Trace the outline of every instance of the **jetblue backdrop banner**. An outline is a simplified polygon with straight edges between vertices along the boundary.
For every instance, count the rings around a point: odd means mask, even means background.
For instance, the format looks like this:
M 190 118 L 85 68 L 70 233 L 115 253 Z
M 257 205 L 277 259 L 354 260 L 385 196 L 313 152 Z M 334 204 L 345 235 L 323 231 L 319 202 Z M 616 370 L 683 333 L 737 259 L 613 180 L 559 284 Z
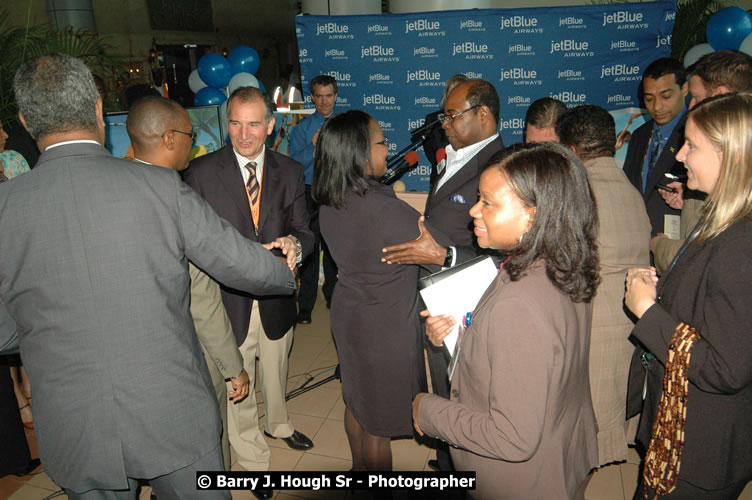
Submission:
M 439 108 L 445 80 L 460 72 L 473 79 L 484 79 L 495 85 L 501 100 L 500 132 L 506 144 L 522 142 L 525 112 L 530 103 L 541 97 L 552 96 L 571 106 L 588 103 L 602 106 L 610 110 L 639 107 L 638 92 L 643 69 L 656 58 L 669 56 L 675 13 L 674 1 L 661 2 L 517 9 L 462 10 L 424 13 L 351 16 L 297 16 L 296 26 L 303 87 L 307 107 L 312 106 L 307 83 L 318 74 L 331 74 L 338 82 L 337 112 L 361 108 L 379 121 L 394 153 L 410 144 L 410 132 L 423 124 L 425 115 Z M 428 189 L 429 163 L 421 153 L 420 166 L 401 178 L 409 190 L 424 191 Z

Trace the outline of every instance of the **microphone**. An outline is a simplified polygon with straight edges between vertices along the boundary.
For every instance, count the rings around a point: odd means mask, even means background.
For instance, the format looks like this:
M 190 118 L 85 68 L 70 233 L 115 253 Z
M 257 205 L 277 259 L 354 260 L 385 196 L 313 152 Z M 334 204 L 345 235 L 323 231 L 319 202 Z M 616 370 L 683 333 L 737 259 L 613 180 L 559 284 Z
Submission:
M 436 161 L 436 172 L 437 176 L 441 176 L 444 172 L 446 165 L 446 152 L 445 148 L 441 148 L 436 151 L 435 157 Z
M 380 183 L 387 184 L 407 171 L 412 168 L 418 163 L 419 159 L 418 153 L 414 151 L 410 151 L 405 156 L 401 162 L 397 166 L 390 170 L 383 176 L 379 180 Z

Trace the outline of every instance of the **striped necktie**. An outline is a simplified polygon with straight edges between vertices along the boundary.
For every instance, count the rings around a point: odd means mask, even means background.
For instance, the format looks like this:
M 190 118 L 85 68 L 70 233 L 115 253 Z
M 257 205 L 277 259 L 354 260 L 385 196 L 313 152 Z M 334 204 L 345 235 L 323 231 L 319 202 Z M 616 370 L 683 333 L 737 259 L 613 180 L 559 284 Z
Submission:
M 256 174 L 256 162 L 249 162 L 244 166 L 249 172 L 249 178 L 246 184 L 246 187 L 253 207 L 256 207 L 257 205 L 259 194 L 259 185 Z

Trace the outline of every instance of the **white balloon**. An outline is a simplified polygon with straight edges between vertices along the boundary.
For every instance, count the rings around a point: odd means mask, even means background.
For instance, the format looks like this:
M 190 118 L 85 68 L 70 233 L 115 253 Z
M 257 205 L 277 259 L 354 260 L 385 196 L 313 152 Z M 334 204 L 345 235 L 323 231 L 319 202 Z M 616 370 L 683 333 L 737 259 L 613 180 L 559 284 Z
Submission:
M 710 44 L 706 43 L 695 45 L 695 46 L 689 49 L 684 58 L 684 64 L 685 68 L 693 64 L 704 55 L 712 53 L 715 51 Z
M 188 78 L 188 84 L 191 90 L 194 94 L 199 92 L 203 88 L 207 87 L 207 85 L 200 77 L 197 70 L 193 70 L 190 74 Z
M 227 88 L 230 93 L 234 92 L 237 88 L 242 87 L 250 86 L 251 87 L 260 88 L 258 82 L 257 78 L 253 75 L 246 72 L 242 72 L 238 73 L 231 78 L 228 84 Z
M 740 46 L 739 51 L 740 51 L 749 55 L 752 55 L 752 34 L 749 34 L 743 41 Z

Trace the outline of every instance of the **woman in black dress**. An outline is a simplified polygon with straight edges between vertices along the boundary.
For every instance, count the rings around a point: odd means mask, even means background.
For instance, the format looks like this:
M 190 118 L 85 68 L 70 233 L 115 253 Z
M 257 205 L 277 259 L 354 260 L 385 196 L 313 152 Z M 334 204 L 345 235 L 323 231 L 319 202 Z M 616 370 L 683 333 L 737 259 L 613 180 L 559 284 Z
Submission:
M 340 362 L 345 413 L 345 426 L 351 450 L 354 470 L 392 470 L 391 437 L 412 435 L 411 404 L 413 397 L 425 388 L 425 375 L 417 293 L 418 267 L 383 263 L 381 248 L 393 242 L 418 238 L 419 213 L 396 197 L 392 189 L 374 181 L 386 172 L 387 144 L 380 126 L 373 118 L 361 111 L 350 111 L 330 118 L 323 127 L 317 143 L 312 190 L 313 197 L 320 206 L 321 232 L 340 271 L 332 302 L 331 322 Z M 430 227 L 431 232 L 439 242 L 446 239 Z

